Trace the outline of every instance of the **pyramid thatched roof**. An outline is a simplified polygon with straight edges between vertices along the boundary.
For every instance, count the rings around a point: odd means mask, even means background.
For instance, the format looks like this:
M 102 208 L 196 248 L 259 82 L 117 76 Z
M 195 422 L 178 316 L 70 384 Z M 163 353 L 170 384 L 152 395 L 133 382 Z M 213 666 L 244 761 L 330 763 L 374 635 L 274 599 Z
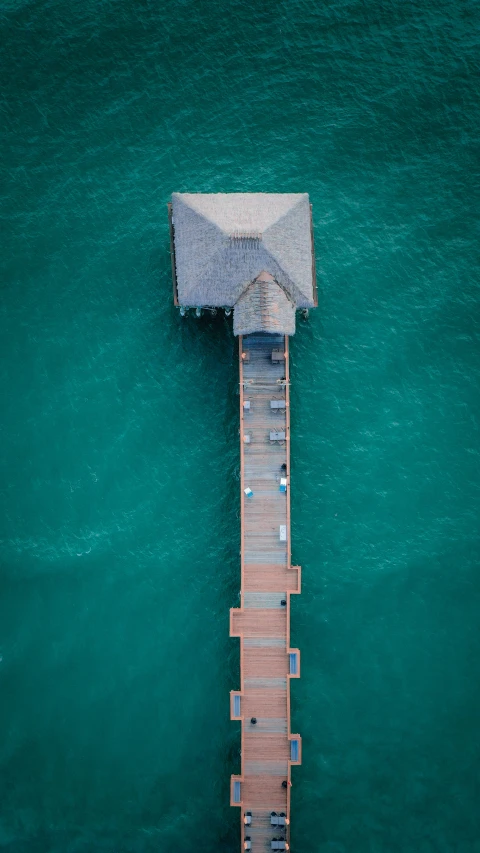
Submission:
M 179 304 L 186 306 L 221 307 L 234 307 L 234 330 L 259 326 L 251 331 L 269 330 L 264 325 L 272 325 L 271 331 L 293 334 L 295 308 L 312 307 L 315 303 L 312 258 L 311 214 L 308 194 L 271 194 L 257 193 L 205 194 L 173 193 L 172 208 L 177 296 Z M 269 323 L 263 310 L 263 321 L 255 321 L 260 304 L 270 306 L 275 315 Z M 263 271 L 269 273 L 272 280 L 253 284 Z

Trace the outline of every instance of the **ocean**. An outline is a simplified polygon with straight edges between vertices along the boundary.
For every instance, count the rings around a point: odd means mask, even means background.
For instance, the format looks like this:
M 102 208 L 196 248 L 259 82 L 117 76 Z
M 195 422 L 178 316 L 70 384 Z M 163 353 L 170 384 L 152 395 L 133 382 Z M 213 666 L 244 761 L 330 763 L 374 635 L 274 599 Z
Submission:
M 229 807 L 229 776 L 239 768 L 240 729 L 229 720 L 229 691 L 239 686 L 238 641 L 228 638 L 228 609 L 239 601 L 238 375 L 231 321 L 223 316 L 181 319 L 172 302 L 167 203 L 172 192 L 309 192 L 313 207 L 320 305 L 292 338 L 292 559 L 302 566 L 303 594 L 292 602 L 292 642 L 302 652 L 302 678 L 292 686 L 292 726 L 303 736 L 303 766 L 293 770 L 291 853 L 480 853 L 480 544 L 478 520 L 480 507 L 479 68 L 479 5 L 473 0 L 250 2 L 122 0 L 0 0 L 1 207 L 0 700 L 0 850 L 4 853 L 177 853 L 239 850 L 238 811 Z

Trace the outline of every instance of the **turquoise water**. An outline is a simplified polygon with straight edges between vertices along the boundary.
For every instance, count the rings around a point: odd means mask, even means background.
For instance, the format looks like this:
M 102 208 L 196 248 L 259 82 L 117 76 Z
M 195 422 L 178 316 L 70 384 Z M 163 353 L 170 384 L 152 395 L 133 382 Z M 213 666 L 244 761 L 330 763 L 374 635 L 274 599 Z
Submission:
M 479 441 L 480 323 L 478 229 L 478 4 L 472 2 L 278 2 L 226 4 L 202 2 L 6 0 L 0 3 L 2 143 L 1 363 L 0 849 L 6 853 L 136 853 L 238 850 L 238 813 L 228 806 L 229 774 L 239 769 L 239 728 L 228 720 L 228 690 L 238 687 L 238 645 L 228 638 L 228 608 L 239 600 L 237 351 L 228 320 L 181 320 L 172 307 L 166 204 L 172 191 L 308 191 L 313 202 L 320 306 L 292 340 L 292 488 L 293 558 L 303 566 L 303 596 L 293 602 L 292 641 L 302 649 L 302 679 L 292 687 L 293 726 L 303 734 L 303 767 L 294 771 L 292 850 L 304 853 L 479 853 L 480 715 Z

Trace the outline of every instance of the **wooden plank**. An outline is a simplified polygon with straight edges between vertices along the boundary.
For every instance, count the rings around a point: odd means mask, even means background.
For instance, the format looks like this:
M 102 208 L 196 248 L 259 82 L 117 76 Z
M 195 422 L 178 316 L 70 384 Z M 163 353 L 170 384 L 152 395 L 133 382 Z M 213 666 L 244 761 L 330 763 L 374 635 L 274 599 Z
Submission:
M 289 663 L 287 655 L 281 650 L 268 648 L 264 649 L 253 649 L 246 647 L 243 652 L 243 677 L 287 677 L 289 670 Z
M 259 775 L 246 777 L 243 783 L 243 802 L 245 810 L 252 810 L 257 811 L 261 809 L 267 818 L 271 811 L 286 811 L 287 801 L 287 792 L 279 783 L 278 779 L 266 774 L 259 774 Z
M 251 688 L 245 692 L 242 705 L 242 712 L 247 720 L 254 716 L 275 718 L 286 717 L 287 713 L 287 701 L 286 690 L 282 690 L 271 688 L 257 689 Z
M 243 736 L 243 742 L 242 755 L 244 754 L 245 760 L 260 761 L 264 759 L 274 761 L 283 761 L 287 762 L 290 756 L 290 746 L 285 734 L 271 733 L 259 730 L 254 732 L 250 731 L 244 731 Z

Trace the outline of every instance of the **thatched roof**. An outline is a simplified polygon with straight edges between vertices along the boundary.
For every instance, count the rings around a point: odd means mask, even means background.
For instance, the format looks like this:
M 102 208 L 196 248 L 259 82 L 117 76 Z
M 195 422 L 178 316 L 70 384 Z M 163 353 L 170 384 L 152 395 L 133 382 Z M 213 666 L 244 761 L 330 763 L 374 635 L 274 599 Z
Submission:
M 255 281 L 251 283 L 239 298 L 234 307 L 233 322 L 234 335 L 244 335 L 256 332 L 264 332 L 291 335 L 295 334 L 295 305 L 270 274 L 264 271 Z
M 291 330 L 295 308 L 312 307 L 315 303 L 312 269 L 312 248 L 310 206 L 307 194 L 265 194 L 261 193 L 203 194 L 173 193 L 172 200 L 176 280 L 179 305 L 233 307 L 245 296 L 235 315 L 243 319 L 235 323 L 239 328 L 253 325 L 253 314 L 260 303 L 278 307 L 277 322 L 272 318 L 271 324 L 284 321 Z M 275 285 L 251 285 L 266 270 L 275 281 Z M 271 330 L 290 334 L 285 328 Z

